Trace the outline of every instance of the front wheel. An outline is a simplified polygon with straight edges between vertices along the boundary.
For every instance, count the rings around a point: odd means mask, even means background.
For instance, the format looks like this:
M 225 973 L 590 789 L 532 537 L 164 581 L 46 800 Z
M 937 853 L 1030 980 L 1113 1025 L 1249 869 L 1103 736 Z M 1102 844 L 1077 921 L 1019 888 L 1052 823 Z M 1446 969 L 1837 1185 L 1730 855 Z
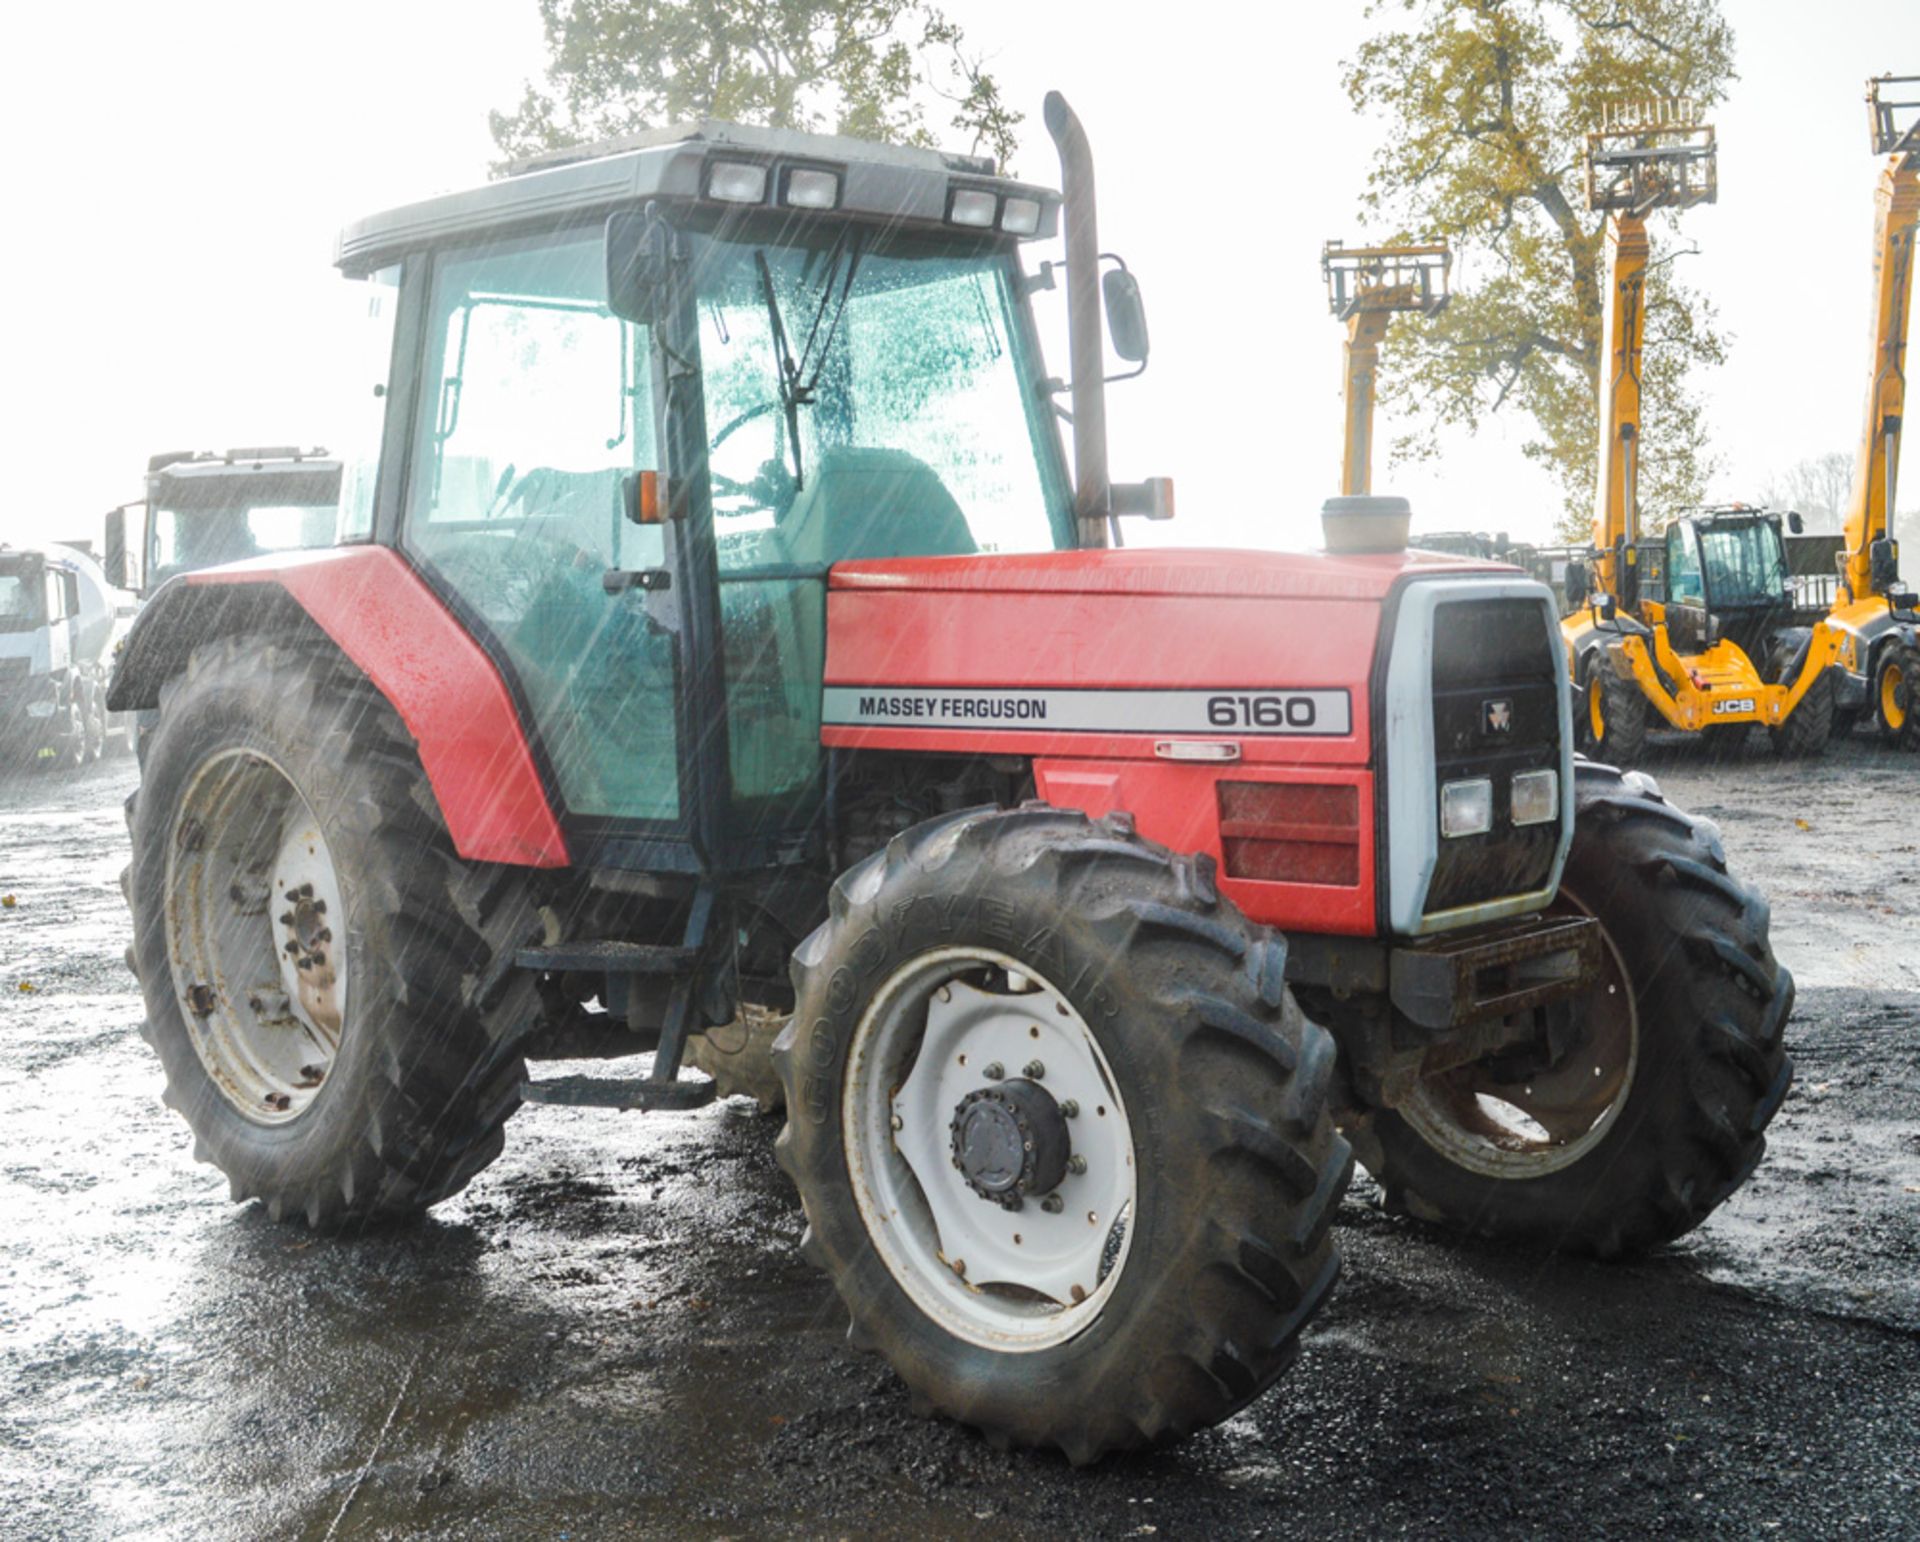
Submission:
M 1639 759 L 1645 750 L 1649 725 L 1649 704 L 1636 680 L 1621 677 L 1606 657 L 1595 657 L 1591 670 L 1587 702 L 1588 729 L 1587 740 L 1593 755 L 1626 766 Z
M 1569 1040 L 1427 1075 L 1397 1107 L 1367 1114 L 1354 1134 L 1356 1147 L 1395 1208 L 1481 1235 L 1606 1256 L 1648 1249 L 1691 1230 L 1745 1181 L 1765 1149 L 1763 1132 L 1784 1098 L 1792 1075 L 1781 1037 L 1794 998 L 1791 977 L 1771 955 L 1766 901 L 1728 874 L 1717 831 L 1670 806 L 1645 776 L 1576 761 L 1576 834 L 1561 889 L 1563 909 L 1598 919 L 1603 935 L 1601 978 L 1585 1002 L 1584 1019 Z
M 1139 841 L 1124 822 L 1035 806 L 964 813 L 908 831 L 835 884 L 829 919 L 795 954 L 796 1013 L 775 1046 L 789 1117 L 777 1149 L 804 1200 L 807 1256 L 831 1276 L 852 1317 L 851 1339 L 887 1357 L 925 1412 L 939 1411 L 982 1429 L 997 1444 L 1056 1446 L 1077 1464 L 1224 1420 L 1278 1377 L 1339 1268 L 1329 1229 L 1352 1165 L 1327 1115 L 1333 1043 L 1300 1016 L 1284 984 L 1285 944 L 1218 896 L 1210 864 Z

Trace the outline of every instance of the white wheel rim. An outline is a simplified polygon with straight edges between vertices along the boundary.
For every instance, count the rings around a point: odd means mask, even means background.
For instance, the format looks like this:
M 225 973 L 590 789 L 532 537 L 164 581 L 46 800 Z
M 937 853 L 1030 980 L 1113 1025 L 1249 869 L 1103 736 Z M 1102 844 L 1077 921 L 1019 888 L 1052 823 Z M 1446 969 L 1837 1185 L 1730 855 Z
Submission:
M 1427 1144 L 1459 1166 L 1483 1176 L 1506 1180 L 1537 1178 L 1567 1168 L 1586 1156 L 1606 1137 L 1630 1098 L 1638 1058 L 1639 1019 L 1630 976 L 1614 942 L 1602 927 L 1602 969 L 1590 1004 L 1589 1039 L 1554 1070 L 1508 1086 L 1464 1087 L 1460 1073 L 1420 1080 L 1398 1111 Z M 1563 889 L 1557 912 L 1587 916 L 1592 913 Z
M 844 1142 L 853 1194 L 878 1256 L 918 1308 L 947 1332 L 969 1343 L 1004 1352 L 1042 1351 L 1071 1339 L 1096 1321 L 1123 1273 L 1137 1219 L 1135 1150 L 1126 1108 L 1096 1037 L 1063 992 L 1009 956 L 981 948 L 947 948 L 925 953 L 895 972 L 879 990 L 853 1034 L 842 1107 Z M 1069 1171 L 1053 1191 L 1061 1205 L 1050 1211 L 1036 1192 L 1012 1210 L 975 1191 L 959 1168 L 953 1136 L 955 1115 L 965 1098 L 1016 1078 L 1037 1083 L 1062 1111 L 1078 1106 L 1065 1125 L 1083 1171 Z M 1043 1073 L 1030 1079 L 1025 1072 L 1037 1060 Z
M 278 764 L 257 752 L 232 750 L 201 766 L 182 800 L 170 833 L 165 914 L 169 956 L 178 1003 L 197 1055 L 220 1093 L 252 1122 L 274 1126 L 299 1118 L 317 1097 L 338 1056 L 348 989 L 343 897 L 326 838 L 310 807 Z

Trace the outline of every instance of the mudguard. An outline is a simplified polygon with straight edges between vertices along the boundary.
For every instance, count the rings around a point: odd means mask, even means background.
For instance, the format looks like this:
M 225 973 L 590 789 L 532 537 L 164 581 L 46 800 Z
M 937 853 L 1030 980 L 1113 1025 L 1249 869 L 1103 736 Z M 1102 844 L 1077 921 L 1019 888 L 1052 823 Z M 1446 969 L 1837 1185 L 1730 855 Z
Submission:
M 115 712 L 155 708 L 166 679 L 185 667 L 194 648 L 214 638 L 241 632 L 287 633 L 314 626 L 336 645 L 392 705 L 415 739 L 424 770 L 457 851 L 467 859 L 536 867 L 564 867 L 570 860 L 563 833 L 510 691 L 490 656 L 399 553 L 380 546 L 359 546 L 275 555 L 180 576 L 163 585 L 140 612 L 116 665 L 107 703 Z

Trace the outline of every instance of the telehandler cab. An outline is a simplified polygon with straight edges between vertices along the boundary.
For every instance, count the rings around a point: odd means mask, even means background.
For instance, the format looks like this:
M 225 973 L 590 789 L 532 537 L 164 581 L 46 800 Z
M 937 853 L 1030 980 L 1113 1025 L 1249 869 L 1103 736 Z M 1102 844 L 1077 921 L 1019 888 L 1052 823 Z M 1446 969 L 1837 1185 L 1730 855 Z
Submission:
M 1568 565 L 1563 640 L 1577 700 L 1575 723 L 1583 748 L 1624 765 L 1640 758 L 1650 726 L 1729 736 L 1763 723 L 1780 754 L 1817 754 L 1827 745 L 1833 704 L 1834 635 L 1820 625 L 1784 637 L 1792 601 L 1778 515 L 1734 509 L 1674 519 L 1664 535 L 1664 591 L 1647 582 L 1638 501 L 1642 346 L 1649 247 L 1644 217 L 1653 211 L 1714 201 L 1717 193 L 1717 149 L 1713 128 L 1699 122 L 1692 102 L 1660 102 L 1611 107 L 1585 146 L 1588 208 L 1609 213 L 1601 334 L 1604 346 L 1596 504 L 1590 558 Z
M 1550 593 L 1510 567 L 1405 551 L 1405 504 L 1336 501 L 1326 554 L 1115 548 L 1117 515 L 1168 510 L 1165 487 L 1107 480 L 1100 290 L 1122 354 L 1145 354 L 1137 288 L 1101 277 L 1090 150 L 1076 118 L 1049 97 L 1066 194 L 1010 180 L 975 158 L 713 123 L 650 134 L 350 226 L 339 265 L 398 298 L 376 463 L 338 548 L 182 575 L 154 594 L 114 679 L 115 706 L 159 709 L 131 806 L 133 950 L 169 1099 L 240 1197 L 321 1228 L 416 1211 L 459 1190 L 496 1155 L 522 1101 L 665 1110 L 710 1100 L 714 1083 L 680 1075 L 688 1035 L 751 1007 L 786 1020 L 773 1049 L 787 1112 L 776 1150 L 806 1209 L 805 1248 L 924 1409 L 1082 1461 L 1220 1421 L 1278 1377 L 1339 1268 L 1330 1228 L 1358 1151 L 1396 1206 L 1467 1231 L 1607 1255 L 1655 1246 L 1695 1226 L 1751 1173 L 1791 1075 L 1781 1041 L 1793 987 L 1768 947 L 1766 903 L 1728 873 L 1719 838 L 1639 777 L 1575 759 Z M 1071 385 L 1049 379 L 1035 342 L 1025 250 L 1065 226 Z M 528 1079 L 529 1059 L 652 1050 L 644 1077 Z M 1077 475 L 1069 479 L 1055 416 L 1070 392 Z

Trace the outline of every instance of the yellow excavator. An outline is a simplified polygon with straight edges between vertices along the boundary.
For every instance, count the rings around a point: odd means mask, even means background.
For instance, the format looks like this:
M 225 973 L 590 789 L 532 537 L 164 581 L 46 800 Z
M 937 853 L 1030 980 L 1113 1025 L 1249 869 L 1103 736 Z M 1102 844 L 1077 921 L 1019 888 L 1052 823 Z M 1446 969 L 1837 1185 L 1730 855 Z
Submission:
M 1357 496 L 1369 494 L 1374 401 L 1379 349 L 1394 313 L 1438 314 L 1448 304 L 1451 253 L 1445 244 L 1349 248 L 1331 239 L 1323 245 L 1322 264 L 1332 314 L 1347 325 L 1343 382 L 1345 424 L 1341 487 L 1342 495 Z
M 1864 428 L 1851 487 L 1833 606 L 1824 623 L 1837 636 L 1838 690 L 1835 732 L 1848 732 L 1861 718 L 1870 717 L 1883 737 L 1904 750 L 1920 750 L 1920 624 L 1914 591 L 1898 578 L 1898 547 L 1892 530 L 1905 388 L 1904 361 L 1920 213 L 1920 76 L 1882 76 L 1868 82 L 1873 153 L 1889 156 L 1877 187 L 1873 250 L 1873 343 Z
M 1611 106 L 1586 143 L 1586 201 L 1590 210 L 1607 213 L 1597 487 L 1591 552 L 1567 566 L 1563 637 L 1576 694 L 1575 731 L 1590 754 L 1622 765 L 1638 760 L 1653 725 L 1714 737 L 1742 737 L 1755 723 L 1768 727 L 1775 749 L 1784 754 L 1818 754 L 1828 739 L 1832 715 L 1834 635 L 1818 621 L 1792 647 L 1780 645 L 1794 608 L 1780 515 L 1736 505 L 1673 519 L 1661 541 L 1641 540 L 1638 503 L 1642 346 L 1649 250 L 1645 218 L 1656 210 L 1713 202 L 1717 193 L 1717 148 L 1712 126 L 1700 122 L 1691 101 L 1668 101 Z

